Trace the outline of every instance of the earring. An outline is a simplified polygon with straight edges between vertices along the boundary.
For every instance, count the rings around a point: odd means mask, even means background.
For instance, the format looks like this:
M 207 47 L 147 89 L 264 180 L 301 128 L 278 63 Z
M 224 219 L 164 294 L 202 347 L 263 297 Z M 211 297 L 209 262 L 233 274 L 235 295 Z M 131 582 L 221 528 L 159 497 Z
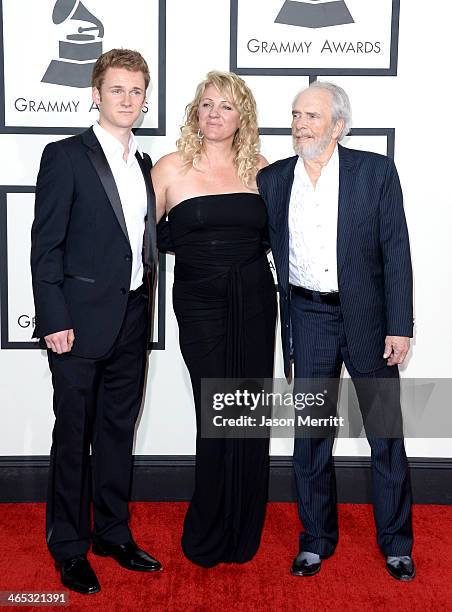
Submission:
M 197 134 L 198 139 L 200 143 L 201 145 L 202 143 L 204 136 L 201 131 L 199 127 L 198 129 Z

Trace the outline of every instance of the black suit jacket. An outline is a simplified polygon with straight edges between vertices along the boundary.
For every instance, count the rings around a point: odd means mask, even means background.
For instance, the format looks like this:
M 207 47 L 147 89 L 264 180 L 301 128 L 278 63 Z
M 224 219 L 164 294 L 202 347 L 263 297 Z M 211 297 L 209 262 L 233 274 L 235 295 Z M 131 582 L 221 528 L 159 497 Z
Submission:
M 412 271 L 408 233 L 403 207 L 403 197 L 395 165 L 391 159 L 382 155 L 345 148 L 339 145 L 339 189 L 337 243 L 338 283 L 347 342 L 352 363 L 359 372 L 368 373 L 385 365 L 383 358 L 385 335 L 413 336 Z M 257 178 L 258 188 L 267 205 L 269 220 L 269 235 L 279 283 L 282 342 L 285 372 L 287 376 L 290 368 L 289 263 L 289 239 L 288 212 L 295 167 L 298 157 L 294 156 L 274 163 L 259 172 Z
M 72 353 L 79 356 L 97 358 L 108 352 L 117 336 L 123 321 L 128 299 L 132 264 L 132 255 L 119 194 L 109 164 L 91 127 L 81 134 L 47 145 L 43 153 L 36 188 L 35 216 L 32 228 L 31 264 L 36 315 L 35 337 L 42 338 L 50 333 L 73 328 L 75 337 Z M 143 255 L 147 279 L 151 289 L 155 275 L 157 257 L 155 229 L 155 198 L 150 176 L 151 160 L 146 154 L 143 159 L 137 152 L 137 157 L 144 177 L 147 193 L 147 213 Z M 153 292 L 149 290 L 150 300 Z

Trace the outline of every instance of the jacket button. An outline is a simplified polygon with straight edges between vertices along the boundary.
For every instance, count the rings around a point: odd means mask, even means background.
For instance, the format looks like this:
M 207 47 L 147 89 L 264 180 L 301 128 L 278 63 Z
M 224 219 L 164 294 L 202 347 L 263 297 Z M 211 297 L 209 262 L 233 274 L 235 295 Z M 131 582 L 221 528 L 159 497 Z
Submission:
M 122 295 L 125 295 L 127 292 L 128 291 L 124 288 L 121 288 L 120 291 Z
M 131 257 L 127 255 L 128 256 L 124 256 L 126 257 L 124 258 L 126 262 L 130 262 L 131 261 Z

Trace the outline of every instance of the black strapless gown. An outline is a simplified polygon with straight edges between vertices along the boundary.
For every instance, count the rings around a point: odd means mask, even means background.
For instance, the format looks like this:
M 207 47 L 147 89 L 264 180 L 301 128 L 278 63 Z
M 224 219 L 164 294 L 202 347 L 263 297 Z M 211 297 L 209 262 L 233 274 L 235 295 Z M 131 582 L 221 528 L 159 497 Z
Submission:
M 196 446 L 195 490 L 185 518 L 182 540 L 183 551 L 190 560 L 202 566 L 211 567 L 221 562 L 243 563 L 251 559 L 257 551 L 265 516 L 268 488 L 269 458 L 269 439 L 208 439 L 200 436 L 201 379 L 234 377 L 273 378 L 273 369 L 276 315 L 276 290 L 263 245 L 267 221 L 266 207 L 259 195 L 250 193 L 233 193 L 195 197 L 185 200 L 172 209 L 167 217 L 175 256 L 173 303 L 178 324 L 181 351 L 190 374 L 194 397 L 198 431 Z

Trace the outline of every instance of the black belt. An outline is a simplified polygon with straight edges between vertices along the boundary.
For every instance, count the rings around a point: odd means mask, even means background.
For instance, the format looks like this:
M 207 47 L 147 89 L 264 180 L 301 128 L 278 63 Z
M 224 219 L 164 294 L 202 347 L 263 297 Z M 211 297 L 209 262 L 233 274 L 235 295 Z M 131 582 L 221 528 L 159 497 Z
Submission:
M 339 306 L 340 304 L 339 292 L 323 292 L 313 291 L 300 286 L 290 285 L 292 293 L 293 293 L 311 301 L 316 302 L 324 303 L 333 306 Z

